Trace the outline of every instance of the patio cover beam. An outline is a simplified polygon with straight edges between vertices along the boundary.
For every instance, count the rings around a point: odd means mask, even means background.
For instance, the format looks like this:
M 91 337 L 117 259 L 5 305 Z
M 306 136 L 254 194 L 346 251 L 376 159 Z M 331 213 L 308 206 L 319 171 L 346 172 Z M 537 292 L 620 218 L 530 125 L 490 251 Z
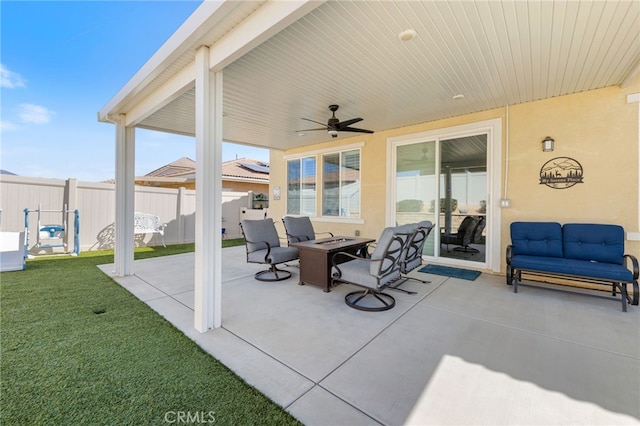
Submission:
M 213 71 L 222 69 L 298 20 L 325 2 L 316 0 L 298 0 L 296 1 L 282 1 L 268 2 L 263 5 L 214 45 L 210 51 L 210 64 Z
M 219 71 L 235 61 L 254 48 L 321 5 L 325 1 L 309 0 L 287 1 L 269 2 L 263 5 L 213 45 L 209 46 L 209 66 L 212 71 Z M 195 71 L 195 62 L 191 62 L 179 71 L 152 93 L 127 109 L 127 126 L 137 126 L 145 119 L 185 93 L 193 86 Z M 209 13 L 222 13 L 225 9 L 212 9 Z M 203 28 L 198 28 L 193 32 L 200 33 Z M 171 53 L 166 53 L 166 56 L 172 57 Z M 167 43 L 170 47 L 174 45 Z M 163 129 L 154 129 L 160 131 Z

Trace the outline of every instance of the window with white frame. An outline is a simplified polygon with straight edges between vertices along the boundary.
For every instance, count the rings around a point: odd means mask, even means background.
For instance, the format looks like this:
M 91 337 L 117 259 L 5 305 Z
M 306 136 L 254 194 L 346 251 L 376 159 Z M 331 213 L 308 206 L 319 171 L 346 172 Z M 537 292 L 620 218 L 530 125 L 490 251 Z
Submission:
M 287 161 L 287 214 L 314 216 L 316 215 L 316 157 L 305 157 Z
M 322 155 L 322 165 L 323 169 L 322 178 L 323 182 L 322 193 L 322 211 L 323 216 L 331 216 L 353 218 L 360 218 L 360 149 Z

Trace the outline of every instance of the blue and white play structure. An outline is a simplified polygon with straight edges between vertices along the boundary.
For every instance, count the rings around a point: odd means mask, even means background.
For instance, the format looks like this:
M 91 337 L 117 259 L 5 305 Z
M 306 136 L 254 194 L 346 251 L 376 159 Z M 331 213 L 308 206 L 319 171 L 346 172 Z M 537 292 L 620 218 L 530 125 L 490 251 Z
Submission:
M 80 227 L 79 212 L 77 209 L 72 211 L 67 209 L 66 204 L 62 210 L 46 210 L 42 209 L 40 203 L 37 209 L 31 210 L 27 208 L 24 209 L 25 217 L 25 228 L 26 238 L 25 255 L 29 256 L 29 213 L 37 213 L 37 241 L 34 248 L 39 249 L 53 249 L 62 248 L 64 253 L 76 256 L 80 253 L 79 234 Z M 73 250 L 69 250 L 66 238 L 68 230 L 66 217 L 69 213 L 74 213 L 73 230 Z M 43 214 L 57 213 L 61 215 L 62 219 L 62 223 L 46 224 L 41 224 Z

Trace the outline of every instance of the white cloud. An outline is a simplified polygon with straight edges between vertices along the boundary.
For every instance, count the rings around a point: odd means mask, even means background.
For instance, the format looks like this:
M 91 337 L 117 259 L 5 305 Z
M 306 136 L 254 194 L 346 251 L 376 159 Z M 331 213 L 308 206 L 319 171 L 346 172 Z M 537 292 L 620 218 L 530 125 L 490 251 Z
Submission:
M 12 88 L 24 87 L 26 86 L 26 82 L 20 74 L 13 72 L 8 69 L 2 64 L 0 64 L 0 87 L 5 88 L 14 89 Z
M 0 123 L 0 131 L 12 131 L 17 129 L 18 127 L 13 123 L 9 121 L 1 120 Z
M 20 108 L 19 115 L 21 121 L 28 123 L 40 124 L 44 124 L 49 123 L 54 112 L 42 106 L 37 105 L 33 104 L 22 104 L 18 107 Z

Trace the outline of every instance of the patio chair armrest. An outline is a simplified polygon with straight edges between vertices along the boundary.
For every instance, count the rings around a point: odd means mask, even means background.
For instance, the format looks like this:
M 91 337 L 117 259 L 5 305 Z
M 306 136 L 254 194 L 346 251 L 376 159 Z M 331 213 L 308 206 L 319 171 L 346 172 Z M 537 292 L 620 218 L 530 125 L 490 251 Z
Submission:
M 352 259 L 369 260 L 369 259 L 346 252 L 336 252 L 332 257 L 332 266 L 336 268 L 337 272 L 332 274 L 333 278 L 338 278 L 342 275 L 341 271 L 339 267 L 339 264 L 344 262 L 336 263 L 336 259 L 338 256 L 350 258 Z
M 316 234 L 327 234 L 331 237 L 334 237 L 334 234 L 330 232 L 316 232 Z
M 294 242 L 299 242 L 308 241 L 309 239 L 307 236 L 303 235 L 295 235 L 287 233 L 286 234 L 287 240 L 296 243 Z
M 271 250 L 271 246 L 269 242 L 265 241 L 256 241 L 256 242 L 248 240 L 245 238 L 246 244 L 247 242 L 247 248 L 249 244 L 258 244 L 262 243 L 266 245 L 267 249 L 267 253 L 265 255 L 265 263 L 269 263 L 269 260 L 268 260 Z
M 630 259 L 631 263 L 632 263 L 633 273 L 633 279 L 636 280 L 639 278 L 640 273 L 638 259 L 634 256 L 629 254 L 625 254 L 623 257 L 625 258 L 625 262 L 626 264 L 626 259 Z
M 373 241 L 361 247 L 358 251 L 358 256 L 361 258 L 366 259 L 370 259 L 371 257 L 372 252 L 374 251 L 377 246 L 378 241 Z

